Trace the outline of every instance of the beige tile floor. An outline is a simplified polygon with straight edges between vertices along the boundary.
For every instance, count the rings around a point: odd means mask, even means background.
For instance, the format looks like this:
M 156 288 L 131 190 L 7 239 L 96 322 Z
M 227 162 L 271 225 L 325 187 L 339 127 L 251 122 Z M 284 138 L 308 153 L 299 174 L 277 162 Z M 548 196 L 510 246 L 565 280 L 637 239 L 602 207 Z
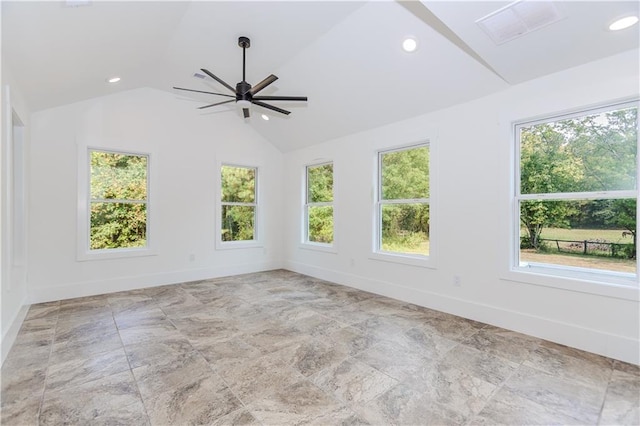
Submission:
M 640 424 L 640 371 L 638 367 L 469 320 L 282 270 L 33 305 L 2 369 L 1 425 L 121 424 L 125 425 L 248 424 L 280 425 L 395 424 L 489 425 L 500 424 Z

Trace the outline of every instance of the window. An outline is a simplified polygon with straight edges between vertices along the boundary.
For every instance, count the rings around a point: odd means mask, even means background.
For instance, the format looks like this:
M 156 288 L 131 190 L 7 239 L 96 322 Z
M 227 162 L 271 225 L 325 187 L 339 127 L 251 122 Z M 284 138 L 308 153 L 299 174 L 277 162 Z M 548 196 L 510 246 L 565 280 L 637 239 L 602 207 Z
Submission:
M 147 155 L 132 154 L 89 149 L 89 174 L 90 178 L 89 199 L 89 222 L 88 245 L 90 251 L 143 248 L 147 247 L 148 223 L 148 168 L 149 160 Z
M 334 218 L 333 195 L 333 163 L 325 163 L 325 164 L 306 166 L 306 191 L 305 214 L 305 243 L 311 243 L 331 245 L 334 239 Z
M 430 214 L 430 190 L 429 161 L 430 155 L 428 143 L 415 146 L 388 151 L 378 152 L 378 179 L 376 217 L 377 226 L 376 233 L 376 252 L 406 256 L 426 258 L 429 254 Z
M 572 277 L 590 277 L 584 274 L 604 273 L 610 277 L 631 278 L 637 276 L 636 244 L 637 226 L 637 155 L 638 103 L 632 102 L 530 122 L 515 124 L 517 155 L 514 232 L 516 252 L 516 268 Z
M 257 168 L 227 165 L 222 165 L 221 170 L 221 242 L 246 241 L 257 241 L 256 233 L 257 183 Z

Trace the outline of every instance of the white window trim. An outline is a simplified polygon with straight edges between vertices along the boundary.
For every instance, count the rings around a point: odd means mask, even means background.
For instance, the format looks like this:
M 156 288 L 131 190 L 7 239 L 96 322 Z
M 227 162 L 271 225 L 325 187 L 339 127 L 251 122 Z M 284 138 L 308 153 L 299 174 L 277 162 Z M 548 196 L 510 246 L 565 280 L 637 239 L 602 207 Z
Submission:
M 262 228 L 261 223 L 262 223 L 260 203 L 261 197 L 261 185 L 260 183 L 262 166 L 251 162 L 219 161 L 217 165 L 215 182 L 216 188 L 215 194 L 216 198 L 216 217 L 215 222 L 216 226 L 215 235 L 215 246 L 216 250 L 242 249 L 251 248 L 263 248 Z M 255 196 L 254 203 L 234 203 L 222 202 L 222 182 L 221 175 L 223 166 L 255 169 Z M 242 241 L 222 241 L 222 205 L 250 205 L 254 207 L 254 239 Z
M 630 300 L 640 300 L 639 278 L 640 274 L 640 258 L 636 259 L 636 274 L 550 264 L 543 264 L 531 262 L 520 264 L 519 258 L 520 242 L 520 201 L 541 199 L 545 200 L 622 198 L 640 198 L 638 189 L 633 190 L 600 191 L 572 193 L 534 194 L 520 194 L 520 144 L 519 127 L 532 125 L 572 118 L 629 107 L 637 107 L 640 113 L 640 106 L 638 100 L 634 99 L 588 107 L 574 109 L 570 111 L 528 119 L 513 121 L 511 127 L 512 154 L 511 167 L 511 200 L 509 256 L 509 268 L 501 277 L 506 280 L 567 290 Z M 636 224 L 640 216 L 638 207 Z M 640 169 L 640 164 L 637 164 L 637 173 Z
M 303 168 L 303 189 L 302 193 L 303 197 L 303 203 L 302 210 L 303 214 L 302 221 L 302 228 L 301 232 L 302 240 L 299 248 L 337 254 L 336 216 L 335 203 L 336 198 L 335 183 L 335 163 L 330 160 L 305 164 Z M 334 183 L 332 190 L 333 201 L 329 202 L 308 202 L 308 169 L 311 167 L 317 167 L 329 164 L 333 165 Z M 309 241 L 308 230 L 308 209 L 315 206 L 333 206 L 333 239 L 332 243 L 322 243 Z
M 368 257 L 373 260 L 388 262 L 433 269 L 436 269 L 435 258 L 433 254 L 434 242 L 434 213 L 432 208 L 432 204 L 434 199 L 434 180 L 433 143 L 428 139 L 419 142 L 387 148 L 379 149 L 375 151 L 374 159 L 373 216 L 372 250 Z M 429 241 L 430 248 L 429 255 L 422 255 L 388 252 L 381 250 L 380 246 L 381 240 L 381 217 L 380 213 L 382 204 L 426 203 L 429 205 L 430 218 Z M 381 158 L 383 154 L 400 151 L 402 151 L 426 146 L 429 150 L 429 165 L 430 197 L 417 199 L 387 200 L 381 200 Z
M 134 151 L 127 149 L 122 149 L 82 144 L 78 144 L 78 172 L 77 176 L 78 188 L 77 231 L 77 250 L 76 259 L 80 261 L 103 260 L 157 255 L 152 232 L 155 228 L 154 223 L 154 198 L 152 194 L 153 178 L 156 165 L 151 153 Z M 89 246 L 90 226 L 90 151 L 108 152 L 128 155 L 147 156 L 147 191 L 146 212 L 147 216 L 146 247 L 130 248 L 91 250 Z

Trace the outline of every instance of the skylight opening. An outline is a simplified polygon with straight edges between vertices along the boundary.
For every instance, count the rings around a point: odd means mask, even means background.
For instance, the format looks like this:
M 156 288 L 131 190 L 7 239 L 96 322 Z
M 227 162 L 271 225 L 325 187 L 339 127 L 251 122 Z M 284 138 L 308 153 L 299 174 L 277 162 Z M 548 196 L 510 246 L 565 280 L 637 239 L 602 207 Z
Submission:
M 494 42 L 497 46 L 520 37 L 567 18 L 561 7 L 555 2 L 547 0 L 533 1 L 535 0 L 518 0 L 477 20 L 476 24 L 480 26 Z

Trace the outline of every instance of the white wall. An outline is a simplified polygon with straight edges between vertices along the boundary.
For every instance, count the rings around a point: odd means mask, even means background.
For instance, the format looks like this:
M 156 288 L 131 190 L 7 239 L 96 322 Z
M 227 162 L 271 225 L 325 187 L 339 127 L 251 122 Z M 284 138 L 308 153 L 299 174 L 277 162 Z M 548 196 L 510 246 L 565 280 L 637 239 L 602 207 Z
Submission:
M 282 154 L 260 136 L 234 112 L 201 113 L 196 110 L 196 104 L 173 94 L 145 88 L 112 95 L 34 113 L 31 118 L 31 172 L 29 248 L 29 287 L 31 302 L 41 302 L 191 280 L 277 268 L 281 266 Z M 150 236 L 157 251 L 156 256 L 104 260 L 78 261 L 76 257 L 78 144 L 151 153 L 152 180 L 150 186 L 153 222 Z M 264 247 L 246 249 L 216 250 L 214 240 L 217 167 L 219 161 L 261 166 L 259 170 Z
M 2 147 L 0 157 L 1 170 L 0 177 L 1 199 L 0 203 L 1 225 L 1 242 L 0 246 L 1 270 L 1 289 L 0 293 L 1 305 L 0 322 L 1 326 L 0 355 L 0 363 L 3 362 L 17 334 L 28 309 L 26 270 L 27 265 L 23 256 L 17 257 L 13 250 L 18 238 L 23 237 L 14 230 L 15 224 L 26 220 L 26 215 L 16 216 L 13 209 L 14 205 L 13 201 L 14 195 L 12 176 L 14 172 L 13 156 L 14 144 L 13 124 L 12 115 L 17 116 L 24 126 L 25 132 L 16 132 L 15 137 L 21 139 L 24 147 L 28 147 L 28 129 L 29 111 L 21 95 L 19 86 L 15 85 L 10 70 L 3 65 L 2 70 L 1 123 L 1 134 Z M 24 173 L 28 173 L 28 162 L 26 160 Z
M 581 282 L 544 278 L 532 280 L 508 272 L 510 233 L 509 226 L 512 140 L 510 136 L 512 121 L 638 96 L 638 52 L 630 52 L 515 86 L 497 94 L 454 107 L 285 154 L 285 267 L 293 270 L 558 342 L 633 363 L 640 363 L 638 289 L 612 290 L 606 296 L 580 291 L 593 288 Z M 430 269 L 369 259 L 372 243 L 372 211 L 375 153 L 378 149 L 417 142 L 426 139 L 432 140 L 432 236 L 431 251 L 436 257 L 436 268 Z M 337 254 L 300 248 L 303 166 L 320 158 L 334 161 L 336 198 L 335 202 Z M 461 276 L 461 287 L 453 286 L 453 275 Z M 562 284 L 574 290 L 554 288 Z
M 24 285 L 13 286 L 8 293 L 3 259 L 2 304 L 3 356 L 8 330 L 21 324 L 25 304 L 274 268 L 284 265 L 290 269 L 526 333 L 634 363 L 640 363 L 638 293 L 605 296 L 553 287 L 557 281 L 514 279 L 507 271 L 508 220 L 510 181 L 511 121 L 638 95 L 638 55 L 627 53 L 516 86 L 500 93 L 465 104 L 282 155 L 233 113 L 199 114 L 193 104 L 171 94 L 150 89 L 140 89 L 38 112 L 29 116 L 14 89 L 16 109 L 30 128 L 29 221 L 29 300 Z M 156 202 L 154 236 L 158 251 L 157 256 L 80 262 L 76 259 L 78 143 L 151 153 L 156 179 L 151 190 Z M 375 150 L 415 142 L 431 138 L 434 169 L 432 217 L 434 225 L 432 251 L 437 256 L 434 270 L 369 259 L 372 234 L 371 220 Z M 216 251 L 214 242 L 215 182 L 218 161 L 261 163 L 260 183 L 262 191 L 265 248 Z M 319 159 L 335 161 L 337 254 L 300 249 L 303 165 Z M 3 109 L 2 142 L 6 143 L 6 115 Z M 461 276 L 462 287 L 453 287 L 453 275 Z M 6 82 L 3 72 L 3 108 Z

